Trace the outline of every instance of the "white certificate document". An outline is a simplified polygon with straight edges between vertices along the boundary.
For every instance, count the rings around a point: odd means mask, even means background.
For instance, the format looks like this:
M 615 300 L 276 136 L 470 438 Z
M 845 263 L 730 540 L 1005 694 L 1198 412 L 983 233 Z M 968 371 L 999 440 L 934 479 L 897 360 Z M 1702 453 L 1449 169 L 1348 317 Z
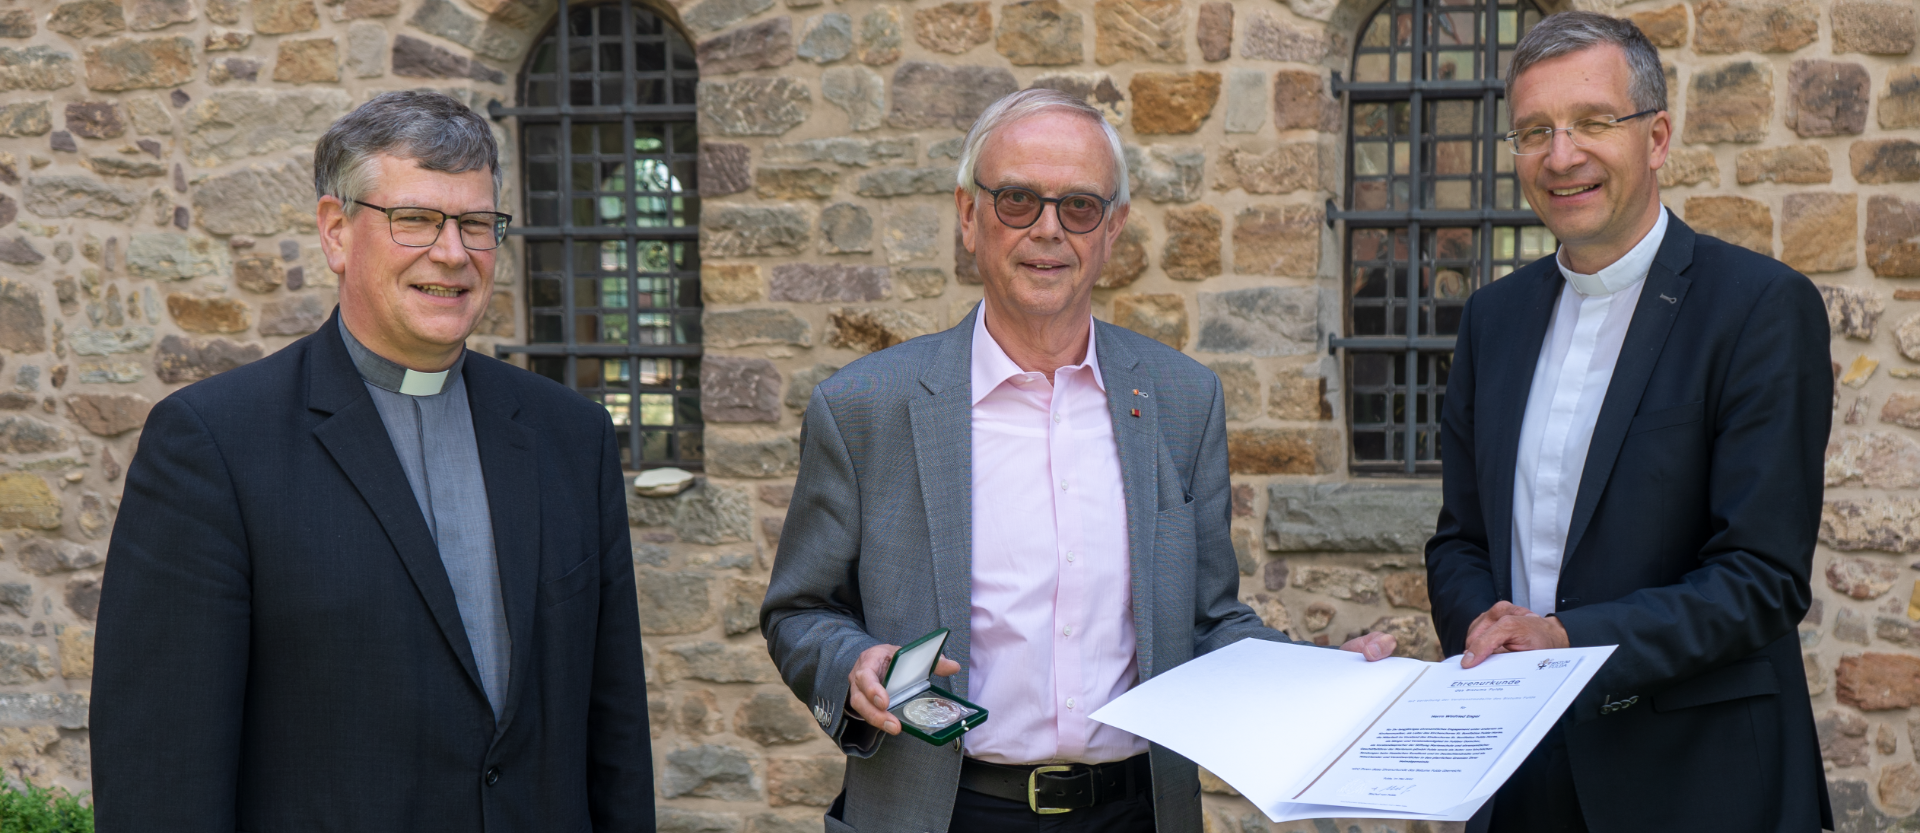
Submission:
M 1092 718 L 1161 744 L 1199 763 L 1247 796 L 1274 821 L 1336 817 L 1467 819 L 1511 775 L 1611 654 L 1614 646 L 1498 654 L 1471 670 L 1461 670 L 1457 657 L 1436 664 L 1395 657 L 1370 664 L 1356 653 L 1246 639 L 1149 680 L 1094 713 Z M 1223 715 L 1256 716 L 1258 720 L 1220 719 Z

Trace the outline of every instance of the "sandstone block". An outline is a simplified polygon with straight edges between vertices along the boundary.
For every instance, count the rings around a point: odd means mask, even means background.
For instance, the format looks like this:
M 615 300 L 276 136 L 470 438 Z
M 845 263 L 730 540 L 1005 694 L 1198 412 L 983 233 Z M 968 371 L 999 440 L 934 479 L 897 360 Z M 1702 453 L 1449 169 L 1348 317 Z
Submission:
M 1795 193 L 1784 196 L 1781 226 L 1781 261 L 1804 273 L 1838 272 L 1853 269 L 1857 263 L 1858 213 L 1856 194 Z
M 355 78 L 373 78 L 385 75 L 388 44 L 386 29 L 378 24 L 366 21 L 351 23 L 347 29 L 346 66 Z
M 829 310 L 826 343 L 830 346 L 870 352 L 887 348 L 916 337 L 939 331 L 936 323 L 928 315 L 910 310 L 887 307 L 843 307 Z
M 1326 428 L 1241 428 L 1228 431 L 1229 470 L 1238 474 L 1327 474 L 1336 470 L 1341 458 L 1341 435 L 1337 430 Z
M 1114 297 L 1112 303 L 1113 323 L 1154 339 L 1176 350 L 1182 350 L 1188 336 L 1188 323 L 1184 300 L 1178 294 L 1133 294 Z
M 1225 130 L 1228 134 L 1243 133 L 1256 133 L 1265 125 L 1268 106 L 1266 86 L 1266 74 L 1260 70 L 1246 69 L 1235 69 L 1228 74 L 1226 87 Z
M 1303 565 L 1292 570 L 1291 585 L 1302 591 L 1365 604 L 1372 604 L 1379 601 L 1382 587 L 1378 577 L 1365 571 L 1346 567 Z
M 1885 304 L 1878 292 L 1830 285 L 1816 285 L 1826 305 L 1830 328 L 1834 334 L 1871 342 L 1878 318 L 1884 312 Z
M 319 17 L 312 0 L 252 0 L 253 22 L 255 30 L 262 34 L 284 34 L 307 31 L 317 28 L 319 24 Z
M 1282 22 L 1269 12 L 1261 11 L 1249 18 L 1242 45 L 1242 58 L 1313 64 L 1318 64 L 1326 54 L 1330 45 L 1325 35 L 1320 32 L 1296 27 Z
M 711 473 L 725 477 L 766 478 L 794 475 L 797 471 L 799 450 L 797 433 L 774 436 L 760 439 L 736 440 L 729 436 L 710 431 L 706 435 L 706 462 Z M 765 663 L 766 659 L 763 650 L 758 662 Z
M 696 633 L 711 626 L 716 616 L 709 599 L 709 577 L 702 572 L 649 569 L 636 570 L 636 582 L 643 635 L 659 636 Z
M 947 276 L 944 270 L 936 267 L 910 267 L 894 270 L 893 281 L 899 300 L 908 300 L 937 297 L 943 294 L 947 283 Z
M 29 472 L 0 473 L 0 528 L 58 529 L 61 524 L 62 504 L 41 476 Z M 4 713 L 4 700 L 0 698 L 0 714 Z
M 727 600 L 721 614 L 723 632 L 730 636 L 748 633 L 757 633 L 759 629 L 759 610 L 768 590 L 767 582 L 735 578 L 728 581 Z M 777 534 L 769 538 L 769 545 L 777 550 Z M 762 518 L 763 523 L 778 519 Z M 790 697 L 785 697 L 787 701 L 797 703 Z
M 913 137 L 867 140 L 845 137 L 835 137 L 766 145 L 763 149 L 763 160 L 768 163 L 792 165 L 831 163 L 851 167 L 870 167 L 903 160 L 910 162 L 916 155 L 916 141 Z
M 1920 202 L 1907 202 L 1895 196 L 1882 194 L 1869 197 L 1865 238 L 1867 264 L 1878 277 L 1920 277 Z M 1902 324 L 1900 344 L 1903 355 L 1920 361 L 1920 324 L 1910 319 Z M 1909 323 L 1914 324 L 1910 338 L 1908 332 Z
M 886 112 L 885 81 L 881 76 L 864 67 L 831 67 L 822 74 L 822 97 L 846 113 L 849 129 L 856 131 L 872 130 L 882 126 Z
M 723 196 L 748 190 L 753 184 L 750 163 L 750 151 L 745 144 L 722 142 L 705 142 L 700 146 L 698 175 L 700 195 L 704 197 Z
M 1260 384 L 1257 372 L 1252 362 L 1241 360 L 1222 360 L 1206 364 L 1208 368 L 1218 376 L 1222 385 L 1227 420 L 1235 422 L 1258 418 L 1260 414 L 1258 398 Z
M 247 157 L 310 148 L 333 121 L 351 109 L 351 100 L 344 90 L 323 88 L 300 90 L 233 90 L 213 92 L 192 103 L 182 113 L 182 126 L 187 135 L 188 159 L 198 166 L 211 167 Z
M 1823 184 L 1831 182 L 1833 174 L 1827 151 L 1823 146 L 1807 144 L 1743 150 L 1737 158 L 1736 179 L 1742 185 L 1760 182 L 1775 182 L 1795 184 Z
M 1107 72 L 1083 73 L 1065 72 L 1046 75 L 1035 78 L 1029 88 L 1055 89 L 1080 99 L 1101 113 L 1109 123 L 1117 128 L 1123 123 L 1132 108 Z
M 1324 216 L 1320 208 L 1309 205 L 1286 205 L 1282 206 L 1251 206 L 1236 214 L 1233 233 L 1234 269 L 1237 274 L 1309 277 L 1317 275 L 1321 245 L 1320 234 Z
M 931 206 L 915 205 L 889 212 L 883 234 L 883 241 L 888 263 L 894 265 L 930 260 L 938 254 L 940 238 L 939 234 L 941 218 L 945 210 Z
M 1844 551 L 1875 550 L 1898 553 L 1920 552 L 1920 502 L 1911 498 L 1832 499 L 1823 504 L 1819 540 L 1832 549 Z
M 93 628 L 70 626 L 59 631 L 57 638 L 60 656 L 60 675 L 68 679 L 83 679 L 92 677 L 94 652 L 95 632 Z
M 810 347 L 812 343 L 810 324 L 784 309 L 753 309 L 726 311 L 708 310 L 703 311 L 702 322 L 705 344 L 714 347 L 730 348 L 759 344 L 787 344 Z
M 984 2 L 950 2 L 916 11 L 913 18 L 914 36 L 916 42 L 930 51 L 952 54 L 962 54 L 992 39 L 993 27 L 989 4 Z
M 748 738 L 764 746 L 798 743 L 812 738 L 819 730 L 818 725 L 804 706 L 792 696 L 776 692 L 761 692 L 755 694 L 738 708 L 733 721 L 736 733 Z
M 1130 224 L 1123 228 L 1112 248 L 1110 255 L 1093 286 L 1098 289 L 1110 289 L 1132 285 L 1147 269 L 1146 234 L 1140 225 Z
M 1889 68 L 1887 76 L 1888 84 L 1877 105 L 1879 126 L 1889 129 L 1913 128 L 1920 127 L 1920 66 L 1897 66 Z
M 1265 547 L 1273 552 L 1351 552 L 1420 553 L 1432 531 L 1442 500 L 1438 489 L 1431 485 L 1313 484 L 1275 483 L 1268 485 L 1268 506 L 1265 524 Z
M 1221 247 L 1223 223 L 1219 210 L 1210 205 L 1201 204 L 1168 209 L 1164 214 L 1167 236 L 1161 259 L 1162 270 L 1174 280 L 1202 280 L 1222 273 Z
M 803 168 L 769 167 L 762 166 L 755 171 L 755 191 L 761 198 L 779 200 L 802 199 L 826 199 L 831 197 L 838 178 L 837 172 L 826 169 L 807 167 Z
M 1200 322 L 1197 349 L 1206 352 L 1274 356 L 1297 355 L 1314 352 L 1318 344 L 1318 290 L 1311 288 L 1260 287 L 1219 293 L 1200 293 L 1197 298 Z
M 467 79 L 496 84 L 506 84 L 506 74 L 465 55 L 455 53 L 439 46 L 404 34 L 396 34 L 392 40 L 391 70 L 394 75 L 404 77 L 438 79 Z
M 770 297 L 776 301 L 815 303 L 832 301 L 843 302 L 854 301 L 858 302 L 884 300 L 889 294 L 889 270 L 884 267 L 802 263 L 781 265 L 773 267 Z
M 1686 118 L 1682 133 L 1684 141 L 1689 144 L 1703 144 L 1719 142 L 1759 142 L 1764 140 L 1772 112 L 1773 94 L 1772 69 L 1766 64 L 1752 60 L 1699 69 L 1693 75 L 1688 88 Z
M 1196 39 L 1204 60 L 1211 62 L 1223 61 L 1230 57 L 1234 16 L 1233 4 L 1225 2 L 1205 2 L 1200 5 L 1196 33 Z
M 161 340 L 154 358 L 155 375 L 164 382 L 177 384 L 201 380 L 261 358 L 265 350 L 258 344 L 243 344 L 219 338 L 190 339 L 170 334 Z
M 700 42 L 695 49 L 701 76 L 719 75 L 756 69 L 776 68 L 792 62 L 795 57 L 791 18 L 782 16 L 756 24 L 739 28 Z
M 230 173 L 214 175 L 200 182 L 192 195 L 192 207 L 201 227 L 214 234 L 273 235 L 289 228 L 308 230 L 313 227 L 313 188 L 310 169 L 297 164 L 287 163 L 271 167 L 253 166 Z
M 135 394 L 74 394 L 67 397 L 69 412 L 74 421 L 91 433 L 103 437 L 114 437 L 142 426 L 153 403 L 145 397 Z
M 751 758 L 739 750 L 720 745 L 704 745 L 666 753 L 665 770 L 661 777 L 659 789 L 662 796 L 668 798 L 688 796 L 734 801 L 756 801 L 760 799 L 760 779 L 755 775 Z
M 1866 735 L 1868 724 L 1866 720 L 1849 712 L 1837 710 L 1828 710 L 1815 722 L 1822 758 L 1833 763 L 1836 767 L 1857 766 L 1868 764 L 1870 757 Z
M 1772 240 L 1773 226 L 1771 211 L 1765 203 L 1743 197 L 1721 196 L 1687 197 L 1684 207 L 1685 221 L 1697 231 L 1769 256 L 1773 254 Z
M 1266 151 L 1253 151 L 1240 148 L 1227 148 L 1222 151 L 1213 186 L 1218 191 L 1241 189 L 1250 194 L 1280 194 L 1314 189 L 1318 186 L 1319 164 L 1318 145 L 1312 142 L 1284 143 Z
M 806 211 L 796 206 L 772 205 L 717 205 L 707 207 L 702 216 L 702 256 L 717 258 L 747 256 L 798 255 L 810 236 L 811 223 Z
M 301 294 L 290 297 L 266 301 L 261 304 L 257 331 L 264 336 L 299 336 L 314 332 L 328 319 L 331 305 L 314 294 Z M 504 300 L 510 305 L 512 296 L 497 292 L 491 302 L 497 307 Z M 491 332 L 499 336 L 501 328 L 495 327 Z M 504 335 L 512 335 L 510 330 Z
M 240 300 L 221 296 L 201 297 L 178 292 L 167 295 L 167 308 L 174 322 L 184 330 L 197 333 L 238 333 L 252 328 L 253 318 L 251 306 Z
M 139 197 L 131 190 L 112 187 L 87 177 L 64 176 L 33 176 L 28 178 L 23 204 L 28 211 L 45 219 L 79 217 L 106 220 L 127 220 L 139 206 Z
M 772 0 L 705 0 L 683 14 L 683 21 L 697 33 L 708 33 L 721 30 L 735 23 L 772 8 Z
M 273 255 L 255 255 L 242 255 L 235 259 L 233 272 L 235 284 L 248 291 L 263 294 L 273 292 L 282 286 L 286 280 L 286 271 L 281 260 Z
M 1903 816 L 1911 815 L 1916 809 L 1920 809 L 1920 773 L 1913 762 L 1901 762 L 1882 767 L 1876 788 L 1882 804 L 1895 814 Z M 1892 754 L 1893 749 L 1887 748 L 1884 754 Z M 1886 726 L 1881 726 L 1881 732 L 1887 732 Z
M 73 55 L 44 46 L 31 46 L 23 49 L 0 47 L 0 92 L 26 89 L 37 90 L 55 90 L 71 85 L 75 80 Z M 88 84 L 96 90 L 103 88 Z M 115 45 L 127 42 L 116 40 Z M 189 65 L 188 76 L 192 72 Z
M 1167 146 L 1159 145 L 1143 148 L 1127 144 L 1124 149 L 1129 175 L 1130 190 L 1134 198 L 1144 197 L 1155 202 L 1191 202 L 1203 195 L 1202 176 L 1205 160 L 1204 150 L 1198 146 Z
M 1386 598 L 1392 606 L 1430 611 L 1431 605 L 1425 572 L 1409 571 L 1387 573 L 1382 582 Z
M 741 304 L 764 300 L 765 296 L 764 284 L 760 267 L 753 264 L 728 264 L 708 262 L 701 264 L 701 285 L 702 299 L 705 304 Z
M 1341 117 L 1339 105 L 1329 94 L 1326 80 L 1316 72 L 1296 70 L 1281 70 L 1275 74 L 1273 98 L 1276 128 L 1282 131 L 1300 129 L 1334 132 L 1340 129 Z
M 0 348 L 19 353 L 38 353 L 47 349 L 46 320 L 41 292 L 33 285 L 7 278 L 0 278 Z
M 1632 13 L 1625 17 L 1635 23 L 1655 46 L 1664 49 L 1673 49 L 1685 46 L 1688 32 L 1688 14 L 1686 5 L 1682 4 L 1659 10 Z
M 804 24 L 801 41 L 796 50 L 798 57 L 818 63 L 823 64 L 843 59 L 853 52 L 853 29 L 851 16 L 843 13 L 828 13 L 809 17 Z
M 47 23 L 48 30 L 76 39 L 93 37 L 125 31 L 126 25 L 123 7 L 113 0 L 77 0 L 56 6 Z
M 51 128 L 49 101 L 30 101 L 0 105 L 0 137 L 21 137 L 45 135 Z M 17 184 L 17 173 L 9 184 Z
M 1669 157 L 1658 173 L 1658 185 L 1664 189 L 1705 183 L 1718 187 L 1720 180 L 1720 174 L 1713 152 L 1706 148 L 1689 148 L 1676 145 L 1671 147 Z
M 159 37 L 144 39 L 122 39 L 86 48 L 83 54 L 87 87 L 95 91 L 122 91 L 134 89 L 173 87 L 191 80 L 196 64 L 192 39 L 185 37 Z
M 410 26 L 441 38 L 466 46 L 471 47 L 480 27 L 480 21 L 461 10 L 449 0 L 425 0 L 408 20 Z
M 1152 71 L 1135 73 L 1129 85 L 1129 95 L 1133 102 L 1133 127 L 1136 134 L 1179 134 L 1195 132 L 1211 112 L 1219 96 L 1222 78 L 1218 72 L 1198 71 L 1181 73 Z
M 1056 0 L 1024 0 L 1002 5 L 1000 23 L 996 33 L 996 50 L 1014 65 L 1050 66 L 1076 64 L 1082 62 L 1082 19 L 1080 13 L 1069 10 Z
M 820 252 L 826 254 L 872 252 L 873 221 L 870 214 L 863 206 L 847 203 L 839 203 L 827 207 L 821 212 Z
M 1825 569 L 1827 584 L 1835 591 L 1855 599 L 1875 599 L 1889 591 L 1902 573 L 1896 564 L 1861 558 L 1834 558 Z
M 1898 654 L 1870 652 L 1857 656 L 1842 656 L 1835 674 L 1835 692 L 1837 701 L 1864 711 L 1906 708 L 1920 702 L 1920 658 Z
M 202 237 L 190 237 L 162 232 L 149 234 L 134 234 L 129 246 L 127 264 L 129 271 L 136 276 L 166 281 L 183 280 L 226 273 L 227 269 L 224 247 L 217 247 L 212 240 Z
M 858 180 L 856 194 L 869 197 L 894 197 L 920 194 L 949 196 L 955 188 L 957 175 L 955 167 L 929 167 L 925 168 L 884 168 L 862 175 Z
M 78 136 L 91 139 L 106 139 L 117 138 L 125 133 L 125 125 L 118 108 L 113 102 L 71 102 L 65 106 L 65 122 L 67 130 Z
M 1898 424 L 1907 427 L 1920 427 L 1920 394 L 1906 391 L 1898 391 L 1889 396 L 1880 413 L 1880 420 L 1885 423 Z
M 1911 53 L 1915 47 L 1917 26 L 1915 9 L 1911 4 L 1868 0 L 1838 0 L 1830 8 L 1835 53 L 1853 52 L 1891 55 Z
M 789 380 L 787 390 L 782 403 L 794 411 L 804 411 L 815 387 L 829 378 L 841 368 L 837 365 L 821 363 L 793 373 Z M 782 487 L 787 491 L 773 493 L 776 495 L 785 494 L 787 498 L 768 500 L 769 490 L 777 487 L 767 486 L 762 488 L 761 494 L 762 500 L 778 508 L 785 508 L 791 493 L 791 487 Z
M 832 754 L 795 758 L 769 758 L 767 762 L 768 804 L 775 807 L 795 805 L 822 807 L 830 806 L 841 791 L 846 769 L 846 755 Z
M 1326 421 L 1332 418 L 1331 408 L 1326 399 L 1326 378 L 1317 376 L 1283 375 L 1278 377 L 1270 392 L 1267 411 L 1274 419 L 1301 421 Z
M 1694 38 L 1694 50 L 1702 54 L 1751 52 L 1792 52 L 1817 40 L 1819 8 L 1816 4 L 1805 0 L 1700 0 L 1695 7 L 1697 22 Z
M 1861 184 L 1885 184 L 1905 182 L 1920 182 L 1920 143 L 1905 139 L 1878 139 L 1853 142 L 1849 149 L 1849 159 L 1854 179 Z
M 1920 487 L 1920 444 L 1904 433 L 1875 431 L 1857 435 L 1848 435 L 1843 439 L 1829 444 L 1824 466 L 1826 486 L 1838 486 L 1854 481 L 1869 488 L 1882 489 L 1904 489 Z
M 1103 66 L 1127 61 L 1180 64 L 1186 62 L 1185 41 L 1185 11 L 1179 0 L 1099 0 L 1094 5 L 1095 35 L 1095 61 Z
M 969 129 L 981 111 L 994 101 L 1019 89 L 1010 71 L 1002 67 L 970 66 L 949 66 L 920 62 L 906 62 L 894 71 L 888 125 L 903 129 L 946 127 L 963 131 Z
M 702 131 L 724 136 L 775 136 L 783 134 L 807 119 L 811 110 L 811 94 L 804 83 L 789 76 L 744 78 L 730 81 L 700 81 L 697 92 Z
M 1868 72 L 1861 64 L 1816 60 L 1796 60 L 1790 67 L 1785 125 L 1804 137 L 1863 133 L 1870 97 Z

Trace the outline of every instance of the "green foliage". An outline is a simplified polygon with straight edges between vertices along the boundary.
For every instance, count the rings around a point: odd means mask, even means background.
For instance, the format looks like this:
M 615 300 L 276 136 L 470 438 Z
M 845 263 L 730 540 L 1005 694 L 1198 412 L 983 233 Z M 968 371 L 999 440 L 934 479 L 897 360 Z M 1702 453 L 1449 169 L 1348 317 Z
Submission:
M 20 787 L 8 779 L 0 784 L 0 833 L 94 833 L 93 808 L 62 788 L 44 789 L 27 782 Z

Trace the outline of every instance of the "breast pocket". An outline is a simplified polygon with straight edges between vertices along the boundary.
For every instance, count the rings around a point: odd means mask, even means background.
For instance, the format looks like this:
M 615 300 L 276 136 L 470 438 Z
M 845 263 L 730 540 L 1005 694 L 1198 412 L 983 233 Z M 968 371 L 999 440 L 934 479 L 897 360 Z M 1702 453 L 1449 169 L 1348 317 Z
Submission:
M 1636 415 L 1629 426 L 1628 436 L 1700 422 L 1704 416 L 1704 400 L 1670 408 L 1665 408 Z
M 562 576 L 543 583 L 541 590 L 542 601 L 549 608 L 567 603 L 582 595 L 588 588 L 597 586 L 599 577 L 598 562 L 597 558 L 589 557 Z

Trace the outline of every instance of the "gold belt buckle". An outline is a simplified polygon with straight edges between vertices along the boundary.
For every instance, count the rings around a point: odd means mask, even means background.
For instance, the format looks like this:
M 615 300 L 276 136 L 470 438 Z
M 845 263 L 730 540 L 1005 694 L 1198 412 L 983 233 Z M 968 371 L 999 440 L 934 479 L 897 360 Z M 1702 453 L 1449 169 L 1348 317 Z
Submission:
M 1073 808 L 1042 808 L 1037 805 L 1036 783 L 1037 775 L 1071 771 L 1072 767 L 1063 765 L 1049 765 L 1036 767 L 1030 771 L 1027 788 L 1027 795 L 1030 810 L 1036 814 L 1045 815 L 1059 814 L 1071 812 Z

